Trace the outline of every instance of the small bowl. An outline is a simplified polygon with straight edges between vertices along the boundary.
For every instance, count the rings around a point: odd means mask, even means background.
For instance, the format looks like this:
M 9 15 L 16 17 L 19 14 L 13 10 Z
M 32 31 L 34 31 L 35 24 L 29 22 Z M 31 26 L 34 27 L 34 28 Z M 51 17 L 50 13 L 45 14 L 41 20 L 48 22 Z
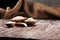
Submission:
M 10 28 L 15 26 L 15 22 L 8 22 L 5 24 L 9 27 L 7 28 Z
M 25 23 L 16 23 L 15 26 L 20 27 L 27 27 L 27 24 Z
M 17 22 L 22 22 L 28 18 L 25 17 L 22 19 L 17 20 L 19 19 L 12 19 L 14 18 L 10 19 L 10 21 Z
M 36 25 L 34 24 L 38 21 L 32 18 L 28 18 L 28 19 L 24 21 L 28 26 L 32 25 Z

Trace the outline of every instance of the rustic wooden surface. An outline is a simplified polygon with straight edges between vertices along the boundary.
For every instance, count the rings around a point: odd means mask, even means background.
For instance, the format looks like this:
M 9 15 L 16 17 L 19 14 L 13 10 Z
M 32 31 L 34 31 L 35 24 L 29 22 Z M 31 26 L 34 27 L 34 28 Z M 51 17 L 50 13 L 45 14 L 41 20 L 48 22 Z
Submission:
M 60 20 L 38 20 L 38 23 L 37 21 L 36 26 L 26 27 L 19 27 L 7 28 L 8 27 L 4 24 L 9 20 L 0 20 L 0 37 L 8 37 L 21 38 L 27 38 L 40 39 L 60 39 Z

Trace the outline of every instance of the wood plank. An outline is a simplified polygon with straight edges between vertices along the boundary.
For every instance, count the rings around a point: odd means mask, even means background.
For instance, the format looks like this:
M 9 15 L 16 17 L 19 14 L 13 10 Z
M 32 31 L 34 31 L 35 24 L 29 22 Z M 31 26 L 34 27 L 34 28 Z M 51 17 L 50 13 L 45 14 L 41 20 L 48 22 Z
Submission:
M 44 39 L 49 39 L 47 38 L 54 39 L 60 39 L 60 20 L 38 20 L 38 23 L 37 21 L 36 26 L 31 27 L 33 26 L 29 27 L 17 27 L 9 28 L 5 27 L 6 25 L 5 24 L 8 20 L 0 20 L 0 24 L 1 26 L 0 27 L 0 37 L 8 37 L 21 38 L 28 38 L 39 39 L 43 38 Z M 2 26 L 1 24 L 3 23 L 4 23 Z

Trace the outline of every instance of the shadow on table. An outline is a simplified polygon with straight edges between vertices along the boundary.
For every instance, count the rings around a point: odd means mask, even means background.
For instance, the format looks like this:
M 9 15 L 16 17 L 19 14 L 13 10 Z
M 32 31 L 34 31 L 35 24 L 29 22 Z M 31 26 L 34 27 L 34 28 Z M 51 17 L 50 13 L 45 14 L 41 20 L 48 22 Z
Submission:
M 30 39 L 22 38 L 16 38 L 4 37 L 0 37 L 0 40 L 5 39 L 3 40 L 8 39 L 8 40 L 11 39 L 15 40 L 13 39 L 18 40 L 18 39 L 21 40 L 37 40 L 39 39 L 34 39 L 28 38 Z

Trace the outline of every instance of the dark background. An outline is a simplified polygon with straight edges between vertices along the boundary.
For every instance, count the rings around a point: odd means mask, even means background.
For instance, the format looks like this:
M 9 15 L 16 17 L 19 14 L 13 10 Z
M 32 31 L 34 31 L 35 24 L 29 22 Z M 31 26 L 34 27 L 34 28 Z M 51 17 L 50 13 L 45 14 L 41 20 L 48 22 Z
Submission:
M 0 6 L 1 8 L 5 8 L 5 10 L 7 6 L 8 8 L 8 6 L 12 8 L 13 8 L 18 1 L 19 0 L 0 0 Z M 50 5 L 60 5 L 60 0 L 25 0 L 27 1 L 38 2 L 45 3 L 43 4 Z
M 6 9 L 6 7 L 10 7 L 13 8 L 18 1 L 19 0 L 0 0 L 0 7 Z

